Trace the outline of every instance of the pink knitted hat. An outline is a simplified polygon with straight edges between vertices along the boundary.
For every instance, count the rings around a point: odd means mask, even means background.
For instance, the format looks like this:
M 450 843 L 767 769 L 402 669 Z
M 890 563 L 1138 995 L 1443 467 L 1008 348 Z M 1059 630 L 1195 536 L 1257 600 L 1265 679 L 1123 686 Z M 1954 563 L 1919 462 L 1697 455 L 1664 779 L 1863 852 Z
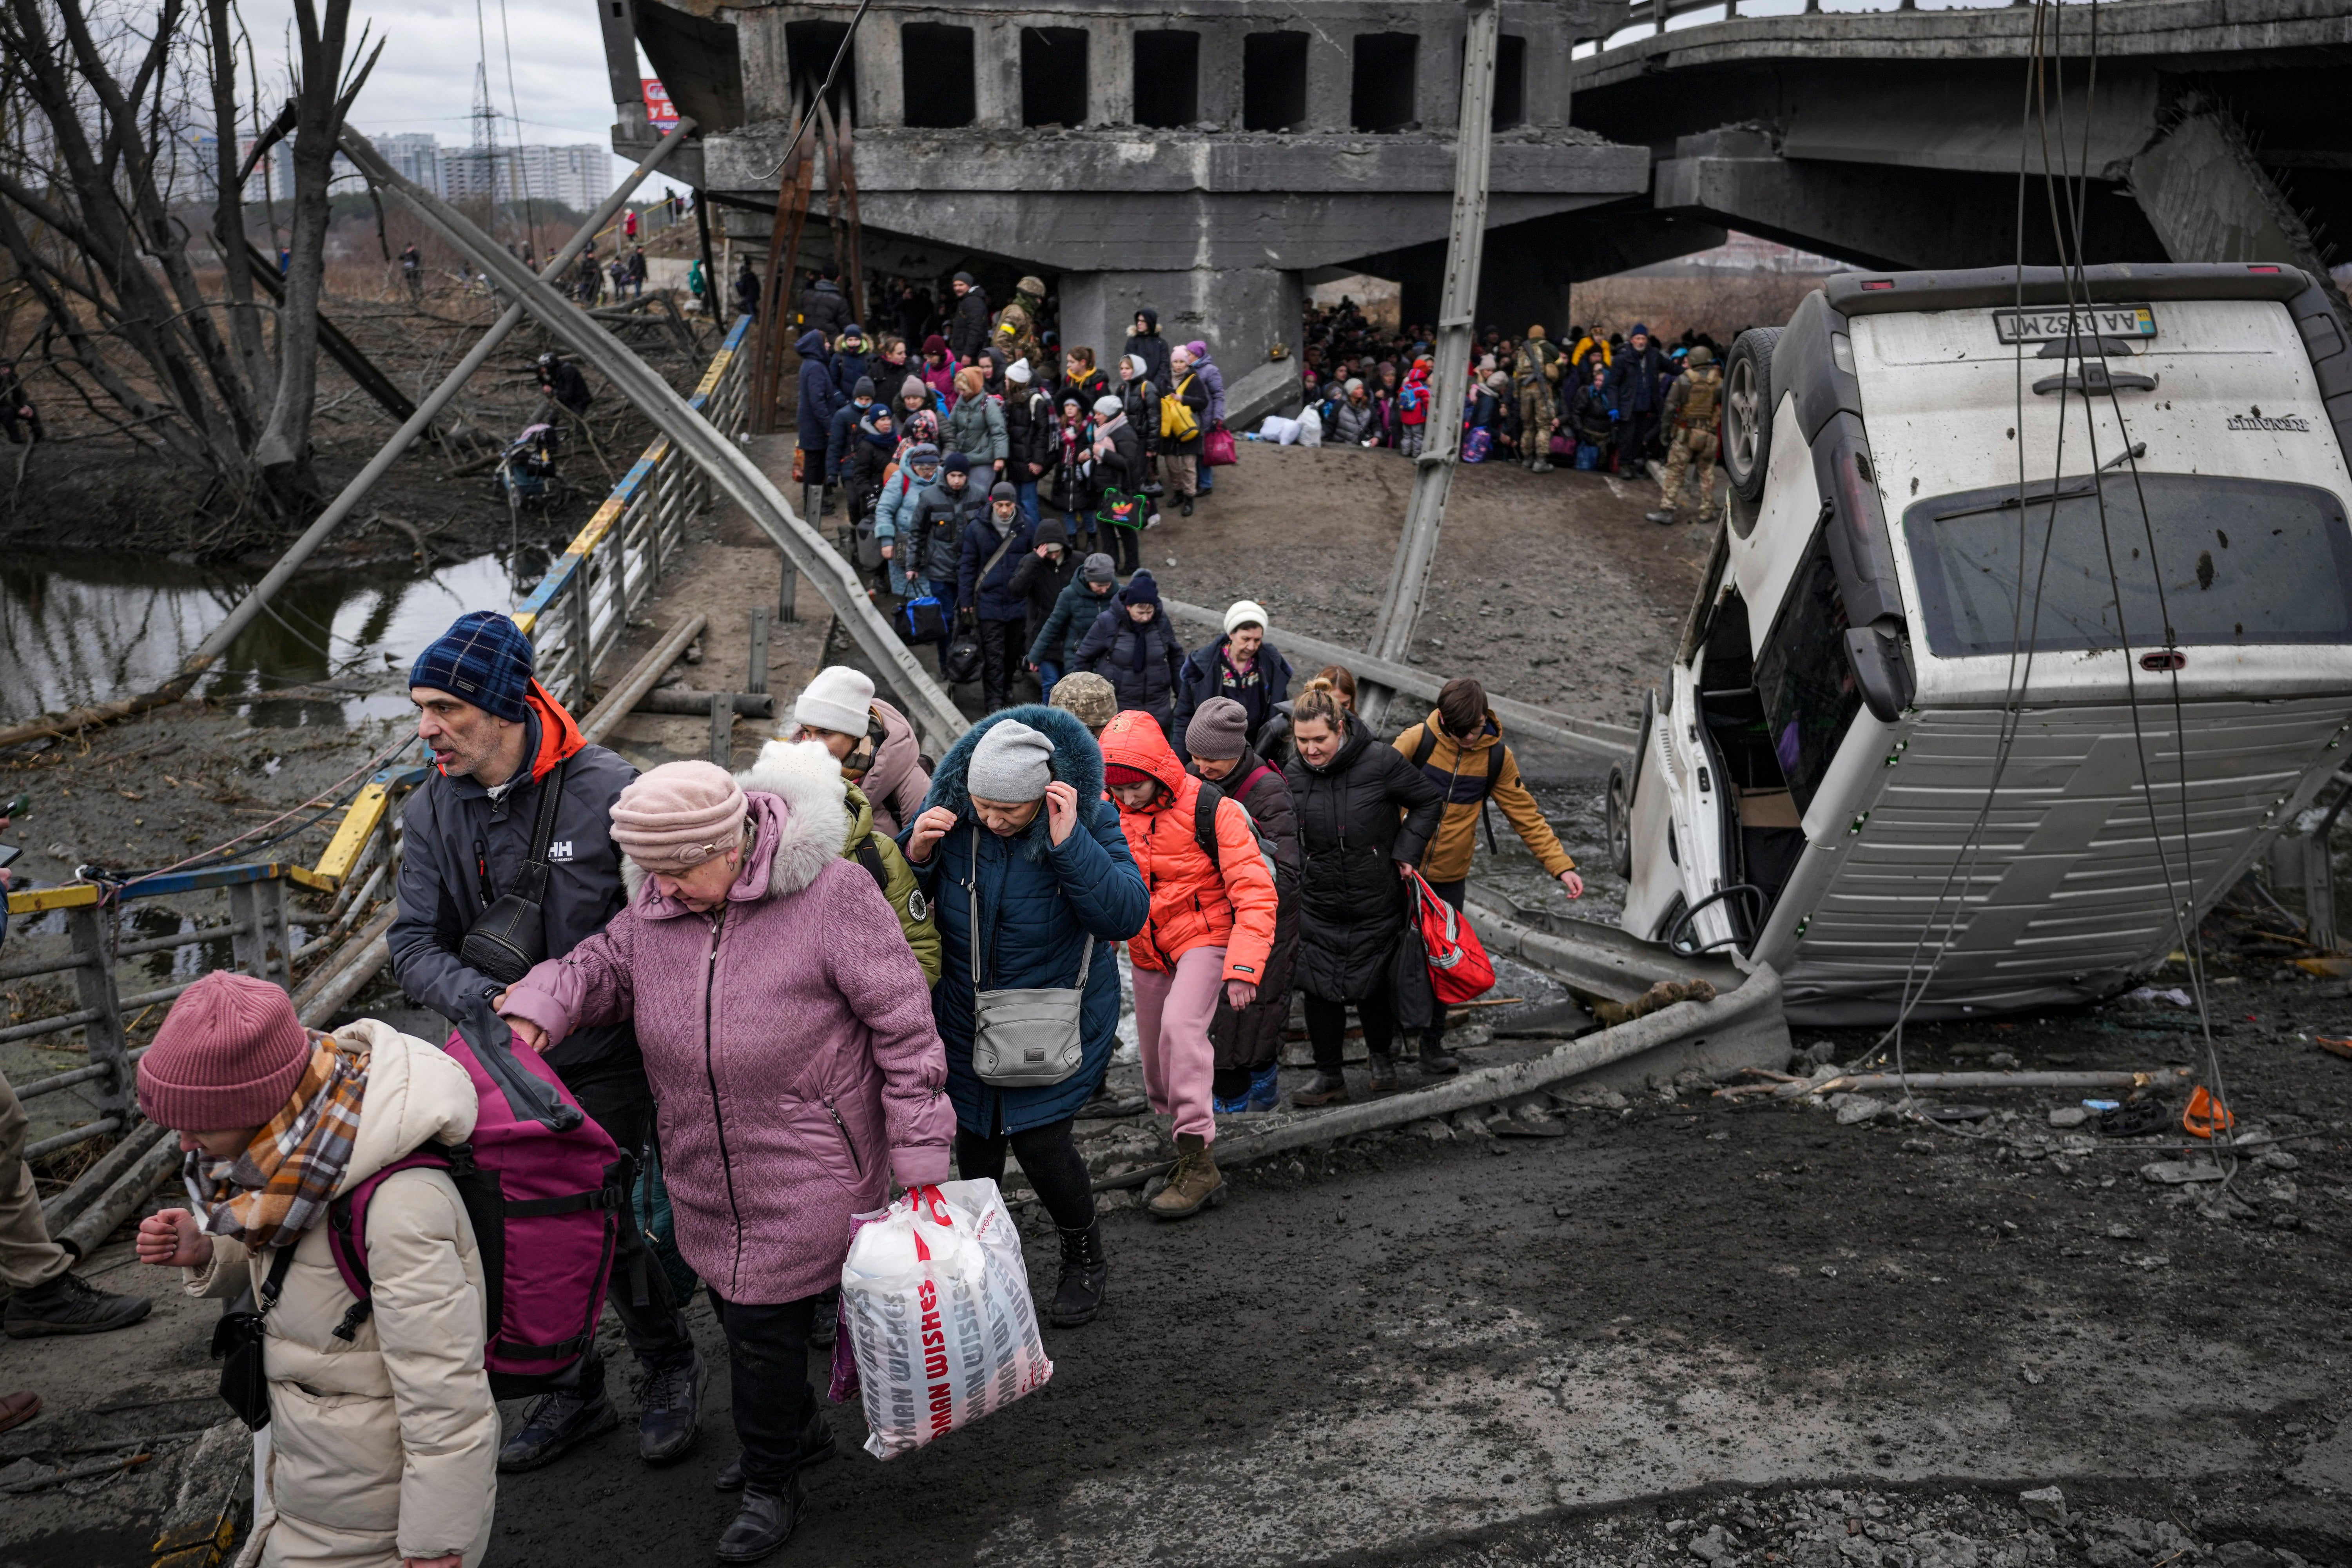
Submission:
M 663 764 L 639 776 L 623 791 L 611 810 L 612 837 L 631 860 L 649 873 L 675 874 L 688 870 L 737 844 L 749 808 L 745 794 L 726 771 L 707 761 L 681 761 Z
M 137 1068 L 139 1105 L 150 1121 L 181 1131 L 220 1131 L 266 1125 L 285 1107 L 314 1051 L 310 1037 L 299 1021 L 287 993 L 268 982 L 233 971 L 215 971 L 198 980 L 174 1002 Z

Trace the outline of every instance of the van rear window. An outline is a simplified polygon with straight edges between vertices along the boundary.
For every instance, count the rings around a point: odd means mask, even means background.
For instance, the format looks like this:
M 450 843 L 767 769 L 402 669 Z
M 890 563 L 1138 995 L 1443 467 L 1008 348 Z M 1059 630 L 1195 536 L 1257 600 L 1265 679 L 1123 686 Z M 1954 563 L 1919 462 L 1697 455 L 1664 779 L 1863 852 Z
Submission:
M 2006 654 L 2013 646 L 2067 651 L 2165 646 L 2352 644 L 2352 538 L 2338 498 L 2315 486 L 2232 477 L 2110 472 L 2097 483 L 2081 475 L 2050 484 L 1999 487 L 1923 500 L 1905 510 L 1903 523 L 1919 585 L 1928 648 L 1941 658 Z

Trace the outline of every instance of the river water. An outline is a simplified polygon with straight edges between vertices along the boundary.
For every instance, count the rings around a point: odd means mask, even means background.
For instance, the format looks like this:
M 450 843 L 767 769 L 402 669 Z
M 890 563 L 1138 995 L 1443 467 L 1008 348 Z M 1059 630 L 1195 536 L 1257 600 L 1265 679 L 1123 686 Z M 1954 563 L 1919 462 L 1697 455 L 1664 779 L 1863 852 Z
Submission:
M 430 570 L 383 565 L 304 574 L 287 585 L 228 649 L 203 690 L 209 696 L 234 701 L 258 724 L 289 727 L 388 716 L 407 709 L 404 683 L 385 676 L 406 668 L 419 648 L 465 611 L 515 608 L 547 566 L 545 552 L 529 547 L 518 557 L 491 553 Z M 19 552 L 0 560 L 0 722 L 131 695 L 161 685 L 226 616 L 257 574 L 132 554 Z M 271 689 L 331 680 L 348 689 L 350 695 L 325 699 L 312 688 L 300 701 L 268 700 Z

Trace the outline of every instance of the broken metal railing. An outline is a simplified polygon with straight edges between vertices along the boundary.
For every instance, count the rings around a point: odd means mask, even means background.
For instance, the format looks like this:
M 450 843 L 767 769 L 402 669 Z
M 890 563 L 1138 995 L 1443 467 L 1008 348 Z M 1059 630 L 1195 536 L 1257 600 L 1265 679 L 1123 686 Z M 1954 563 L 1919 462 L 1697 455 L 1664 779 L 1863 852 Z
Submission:
M 68 973 L 76 987 L 78 1007 L 0 1026 L 0 1043 L 13 1043 L 79 1030 L 89 1064 L 13 1087 L 20 1102 L 89 1085 L 81 1099 L 97 1114 L 92 1121 L 27 1145 L 23 1155 L 32 1159 L 131 1128 L 137 1119 L 131 1066 L 139 1053 L 126 1050 L 126 1036 L 144 1011 L 176 1000 L 209 966 L 198 962 L 198 973 L 173 984 L 126 993 L 117 974 L 121 961 L 228 942 L 233 969 L 289 987 L 293 964 L 303 952 L 289 939 L 285 891 L 295 867 L 274 861 L 160 875 L 112 890 L 89 881 L 10 893 L 7 915 L 56 914 L 63 918 L 68 950 L 0 960 L 0 983 Z M 226 922 L 205 926 L 182 912 L 176 931 L 125 938 L 122 931 L 124 907 L 131 902 L 217 890 L 227 905 Z
M 667 436 L 659 436 L 646 448 L 513 616 L 535 645 L 535 666 L 541 683 L 575 712 L 586 711 L 594 671 L 625 638 L 630 617 L 657 588 L 666 566 L 684 542 L 688 522 L 709 510 L 714 492 L 709 479 Z M 731 441 L 742 427 L 748 355 L 741 352 L 752 318 L 741 317 L 718 351 L 688 405 Z

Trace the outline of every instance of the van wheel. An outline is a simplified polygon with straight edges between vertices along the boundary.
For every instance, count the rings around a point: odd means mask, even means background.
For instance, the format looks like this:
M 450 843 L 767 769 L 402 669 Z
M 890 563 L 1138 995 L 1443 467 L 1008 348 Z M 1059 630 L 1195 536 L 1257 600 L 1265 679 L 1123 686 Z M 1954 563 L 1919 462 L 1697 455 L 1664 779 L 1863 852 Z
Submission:
M 1630 816 L 1630 789 L 1622 766 L 1612 766 L 1608 783 L 1605 809 L 1606 848 L 1612 868 L 1619 878 L 1630 879 L 1633 873 Z
M 1771 444 L 1771 421 L 1777 395 L 1771 382 L 1771 358 L 1781 329 L 1758 328 L 1742 332 L 1731 350 L 1724 384 L 1722 458 L 1734 490 L 1743 500 L 1755 503 L 1762 499 Z

